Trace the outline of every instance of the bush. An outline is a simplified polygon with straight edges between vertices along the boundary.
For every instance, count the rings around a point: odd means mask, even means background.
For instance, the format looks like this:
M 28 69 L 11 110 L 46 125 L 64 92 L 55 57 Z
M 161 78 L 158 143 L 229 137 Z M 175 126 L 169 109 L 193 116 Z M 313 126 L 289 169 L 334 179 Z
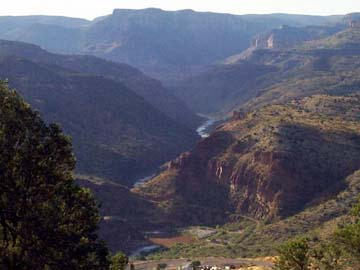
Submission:
M 129 263 L 128 258 L 123 252 L 119 252 L 111 258 L 111 263 L 110 270 L 124 270 L 127 264 Z
M 157 270 L 164 269 L 168 266 L 167 265 L 166 263 L 161 263 L 157 264 L 156 270 L 157 268 Z
M 304 238 L 299 238 L 288 242 L 284 244 L 278 249 L 279 255 L 276 261 L 275 265 L 275 269 L 280 270 L 309 270 L 310 264 L 310 249 L 308 244 L 308 240 Z
M 201 262 L 197 260 L 198 261 L 194 261 L 191 263 L 194 269 L 201 266 Z

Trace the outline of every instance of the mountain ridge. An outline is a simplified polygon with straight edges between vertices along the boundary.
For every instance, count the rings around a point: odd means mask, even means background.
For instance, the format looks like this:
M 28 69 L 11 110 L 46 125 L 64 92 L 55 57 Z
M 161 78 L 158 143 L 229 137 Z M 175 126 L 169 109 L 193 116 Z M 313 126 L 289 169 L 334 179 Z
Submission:
M 40 45 L 50 51 L 57 53 L 67 53 L 90 54 L 118 62 L 123 62 L 137 67 L 154 77 L 167 81 L 180 78 L 192 72 L 201 70 L 204 65 L 208 65 L 242 51 L 248 47 L 253 36 L 286 24 L 293 26 L 302 26 L 312 24 L 322 24 L 333 23 L 342 19 L 342 17 L 328 17 L 279 14 L 261 15 L 237 15 L 208 12 L 197 12 L 189 10 L 173 11 L 166 11 L 159 9 L 149 9 L 131 10 L 115 9 L 113 13 L 90 22 L 86 21 L 74 22 L 70 20 L 63 22 L 59 19 L 56 25 L 46 22 L 52 18 L 43 18 L 43 22 L 37 16 L 30 19 L 21 17 L 17 26 L 0 33 L 0 38 L 33 43 Z M 10 27 L 8 22 L 0 17 L 0 28 Z M 10 19 L 16 22 L 16 17 Z
M 165 89 L 160 82 L 147 76 L 135 68 L 125 64 L 112 62 L 97 58 L 93 56 L 79 55 L 60 55 L 52 54 L 42 49 L 38 46 L 24 43 L 0 40 L 0 55 L 11 55 L 23 57 L 42 64 L 58 66 L 74 72 L 97 76 L 102 76 L 122 83 L 145 99 L 156 108 L 175 120 L 190 128 L 195 129 L 200 125 L 203 119 L 188 109 L 186 104 L 171 94 L 169 90 Z
M 175 156 L 184 150 L 190 148 L 198 139 L 196 132 L 175 121 L 155 108 L 141 97 L 121 83 L 101 76 L 94 76 L 78 73 L 57 65 L 32 61 L 26 58 L 2 55 L 0 59 L 0 72 L 2 79 L 9 79 L 10 86 L 16 88 L 26 101 L 39 110 L 46 121 L 53 122 L 60 122 L 64 128 L 65 132 L 72 136 L 74 141 L 74 149 L 78 159 L 77 170 L 84 174 L 94 175 L 111 179 L 130 185 L 138 177 L 143 177 L 144 173 L 154 170 L 171 156 Z M 151 154 L 152 158 L 148 159 Z
M 234 110 L 241 108 L 248 110 L 270 104 L 277 104 L 287 102 L 294 98 L 323 93 L 334 94 L 351 93 L 352 89 L 356 92 L 358 73 L 357 61 L 352 61 L 358 56 L 359 46 L 358 40 L 359 34 L 358 29 L 347 28 L 326 38 L 315 41 L 309 41 L 285 48 L 251 48 L 245 53 L 232 59 L 230 63 L 216 65 L 203 72 L 176 84 L 171 88 L 176 95 L 186 101 L 193 110 L 210 114 L 229 115 Z M 330 47 L 336 42 L 342 42 L 344 47 Z M 267 72 L 256 74 L 253 67 L 257 67 L 256 70 L 263 70 Z M 204 102 L 205 97 L 210 102 Z M 325 48 L 322 44 L 329 44 Z

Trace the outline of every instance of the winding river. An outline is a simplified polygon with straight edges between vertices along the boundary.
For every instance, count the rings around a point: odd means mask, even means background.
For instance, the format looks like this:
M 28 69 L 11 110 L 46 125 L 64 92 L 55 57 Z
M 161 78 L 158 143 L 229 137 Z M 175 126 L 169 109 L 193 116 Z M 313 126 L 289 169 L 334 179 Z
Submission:
M 162 247 L 158 245 L 150 245 L 143 247 L 139 248 L 131 253 L 130 256 L 131 257 L 146 255 L 150 253 L 160 249 Z
M 209 130 L 217 121 L 213 118 L 209 118 L 205 116 L 202 115 L 202 116 L 207 118 L 207 120 L 201 125 L 196 129 L 197 134 L 203 138 L 205 138 L 209 136 Z M 145 183 L 150 180 L 157 175 L 155 174 L 157 173 L 152 173 L 152 174 L 145 177 L 143 177 L 137 180 L 136 181 L 133 186 L 134 187 L 136 187 Z
M 203 138 L 209 137 L 208 136 L 212 126 L 218 122 L 213 118 L 208 118 L 205 122 L 196 129 L 197 134 Z M 131 257 L 139 256 L 141 255 L 145 255 L 160 249 L 162 247 L 158 245 L 153 244 L 155 245 L 149 245 L 141 247 L 132 252 Z M 157 175 L 155 174 L 157 173 L 153 173 L 150 175 L 139 179 L 134 183 L 133 187 L 136 187 L 145 183 L 150 180 Z
M 154 173 L 150 175 L 137 180 L 133 185 L 133 187 L 136 187 L 143 184 L 144 183 L 145 183 L 151 179 L 155 176 L 157 175 Z
M 206 121 L 200 126 L 196 129 L 196 131 L 198 134 L 199 135 L 203 138 L 205 138 L 209 136 L 208 130 L 211 126 L 215 124 L 216 120 L 212 118 L 210 118 Z

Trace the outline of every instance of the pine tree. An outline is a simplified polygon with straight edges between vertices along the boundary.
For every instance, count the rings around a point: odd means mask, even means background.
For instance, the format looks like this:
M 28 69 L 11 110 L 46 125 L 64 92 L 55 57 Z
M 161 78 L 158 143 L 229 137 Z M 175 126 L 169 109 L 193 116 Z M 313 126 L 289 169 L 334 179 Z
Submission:
M 15 91 L 9 89 L 6 82 L 0 82 L 0 232 L 0 269 L 30 270 L 57 269 L 109 269 L 108 251 L 103 242 L 98 239 L 97 235 L 98 223 L 100 219 L 97 204 L 88 190 L 78 187 L 74 182 L 72 174 L 75 163 L 70 139 L 63 134 L 59 126 L 53 124 L 47 125 L 41 119 L 38 113 L 32 110 Z

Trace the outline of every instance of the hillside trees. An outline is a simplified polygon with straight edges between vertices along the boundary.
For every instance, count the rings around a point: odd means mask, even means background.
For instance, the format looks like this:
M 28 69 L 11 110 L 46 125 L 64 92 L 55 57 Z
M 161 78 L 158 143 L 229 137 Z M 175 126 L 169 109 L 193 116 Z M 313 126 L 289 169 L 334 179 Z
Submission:
M 109 269 L 108 251 L 104 244 L 97 238 L 98 223 L 100 218 L 97 205 L 89 191 L 75 185 L 72 174 L 75 164 L 70 139 L 64 135 L 59 127 L 53 124 L 47 125 L 42 121 L 38 113 L 33 111 L 14 90 L 10 90 L 5 82 L 0 82 L 0 233 L 0 269 L 29 269 L 33 270 L 52 269 Z
M 128 265 L 129 261 L 128 257 L 122 252 L 118 252 L 118 253 L 113 256 L 112 255 L 111 262 L 110 270 L 125 270 L 126 266 Z
M 316 244 L 311 247 L 309 240 L 305 238 L 300 238 L 294 239 L 280 246 L 278 250 L 279 254 L 275 264 L 275 269 L 280 270 L 306 270 L 310 269 L 325 270 L 358 269 L 360 261 L 360 201 L 352 210 L 351 213 L 353 220 L 351 223 L 345 224 L 340 224 L 334 233 L 327 241 L 323 241 L 318 245 Z
M 278 249 L 280 254 L 277 260 L 275 265 L 277 270 L 308 270 L 310 265 L 310 248 L 308 242 L 305 238 L 299 238 L 284 244 Z

